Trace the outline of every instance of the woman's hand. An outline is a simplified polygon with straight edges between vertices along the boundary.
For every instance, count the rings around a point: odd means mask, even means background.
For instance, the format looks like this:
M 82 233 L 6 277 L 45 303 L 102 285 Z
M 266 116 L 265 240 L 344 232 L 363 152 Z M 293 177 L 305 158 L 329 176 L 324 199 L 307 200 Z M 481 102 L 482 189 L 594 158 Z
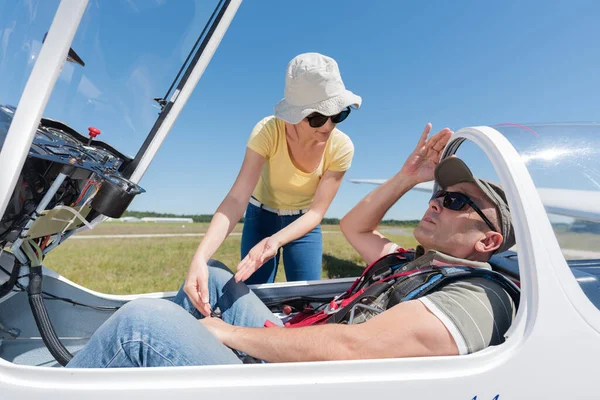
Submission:
M 185 292 L 196 309 L 204 316 L 209 316 L 211 309 L 209 301 L 208 282 L 209 275 L 207 261 L 216 251 L 233 229 L 243 214 L 246 205 L 257 183 L 265 161 L 264 157 L 247 147 L 244 160 L 238 176 L 231 189 L 214 214 L 206 234 L 195 253 L 189 268 L 188 275 L 184 287 Z
M 201 259 L 194 257 L 190 265 L 187 277 L 184 286 L 184 291 L 194 306 L 202 315 L 206 317 L 210 316 L 211 308 L 209 301 L 208 280 L 208 276 L 209 276 L 207 263 Z
M 272 236 L 264 239 L 252 248 L 246 257 L 238 264 L 237 271 L 234 278 L 236 282 L 244 281 L 248 278 L 267 261 L 273 258 L 276 254 L 281 244 Z
M 415 149 L 409 156 L 403 166 L 400 172 L 405 175 L 412 177 L 419 182 L 424 182 L 434 180 L 434 172 L 435 168 L 440 161 L 441 153 L 452 135 L 452 131 L 448 128 L 442 130 L 430 138 L 427 137 L 432 127 L 429 122 L 425 128 Z

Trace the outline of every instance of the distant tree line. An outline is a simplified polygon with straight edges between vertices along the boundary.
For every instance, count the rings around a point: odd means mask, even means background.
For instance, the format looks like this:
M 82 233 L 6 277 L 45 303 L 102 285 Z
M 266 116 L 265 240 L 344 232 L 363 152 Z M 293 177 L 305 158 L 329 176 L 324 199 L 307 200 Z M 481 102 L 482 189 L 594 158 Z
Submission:
M 184 214 L 162 213 L 147 211 L 129 211 L 129 210 L 124 213 L 123 217 L 131 217 L 142 218 L 146 217 L 179 218 L 192 218 L 194 222 L 210 222 L 213 216 L 212 214 Z M 391 226 L 416 227 L 419 221 L 420 220 L 399 220 L 390 219 L 386 220 L 383 220 L 380 225 Z M 327 225 L 339 225 L 341 219 L 337 218 L 323 218 L 322 224 Z M 241 218 L 239 222 L 244 223 L 244 218 Z
M 212 218 L 213 214 L 182 214 L 164 213 L 160 213 L 148 211 L 131 211 L 127 210 L 122 217 L 131 217 L 142 218 L 147 217 L 170 218 L 192 218 L 194 222 L 210 222 Z
M 402 220 L 388 219 L 390 220 L 385 220 L 381 221 L 380 225 L 391 226 L 400 226 L 414 228 L 417 226 L 420 221 L 421 220 Z
M 570 232 L 581 232 L 596 233 L 596 234 L 600 233 L 600 223 L 592 221 L 576 219 L 569 227 Z

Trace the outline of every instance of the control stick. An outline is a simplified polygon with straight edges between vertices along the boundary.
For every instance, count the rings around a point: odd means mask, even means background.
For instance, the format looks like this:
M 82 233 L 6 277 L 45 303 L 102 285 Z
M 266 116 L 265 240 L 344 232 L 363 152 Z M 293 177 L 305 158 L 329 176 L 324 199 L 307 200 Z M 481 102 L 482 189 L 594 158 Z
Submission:
M 96 138 L 96 136 L 100 135 L 101 133 L 102 132 L 98 129 L 90 126 L 88 129 L 89 131 L 89 135 L 90 139 L 89 139 L 87 144 L 88 146 L 91 145 L 92 140 Z

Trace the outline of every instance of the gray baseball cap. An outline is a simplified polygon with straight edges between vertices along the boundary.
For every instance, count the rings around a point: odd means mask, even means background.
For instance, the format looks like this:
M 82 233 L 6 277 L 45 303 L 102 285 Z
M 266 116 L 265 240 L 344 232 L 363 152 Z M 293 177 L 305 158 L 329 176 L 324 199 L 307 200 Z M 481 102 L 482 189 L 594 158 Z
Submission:
M 509 249 L 515 244 L 515 237 L 509 208 L 504 191 L 499 185 L 486 180 L 475 177 L 465 163 L 460 159 L 456 157 L 449 157 L 440 162 L 436 167 L 435 172 L 435 179 L 442 189 L 463 182 L 470 182 L 476 184 L 496 207 L 498 211 L 500 232 L 503 237 L 503 241 L 501 245 L 494 253 L 500 253 Z

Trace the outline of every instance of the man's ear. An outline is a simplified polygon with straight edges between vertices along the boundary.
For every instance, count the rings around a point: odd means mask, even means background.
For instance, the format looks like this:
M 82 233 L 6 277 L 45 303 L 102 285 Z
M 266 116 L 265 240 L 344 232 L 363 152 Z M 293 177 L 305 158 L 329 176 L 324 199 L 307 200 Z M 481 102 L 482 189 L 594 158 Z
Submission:
M 475 250 L 481 253 L 485 253 L 492 252 L 499 248 L 503 241 L 503 237 L 499 232 L 488 231 L 475 245 Z

